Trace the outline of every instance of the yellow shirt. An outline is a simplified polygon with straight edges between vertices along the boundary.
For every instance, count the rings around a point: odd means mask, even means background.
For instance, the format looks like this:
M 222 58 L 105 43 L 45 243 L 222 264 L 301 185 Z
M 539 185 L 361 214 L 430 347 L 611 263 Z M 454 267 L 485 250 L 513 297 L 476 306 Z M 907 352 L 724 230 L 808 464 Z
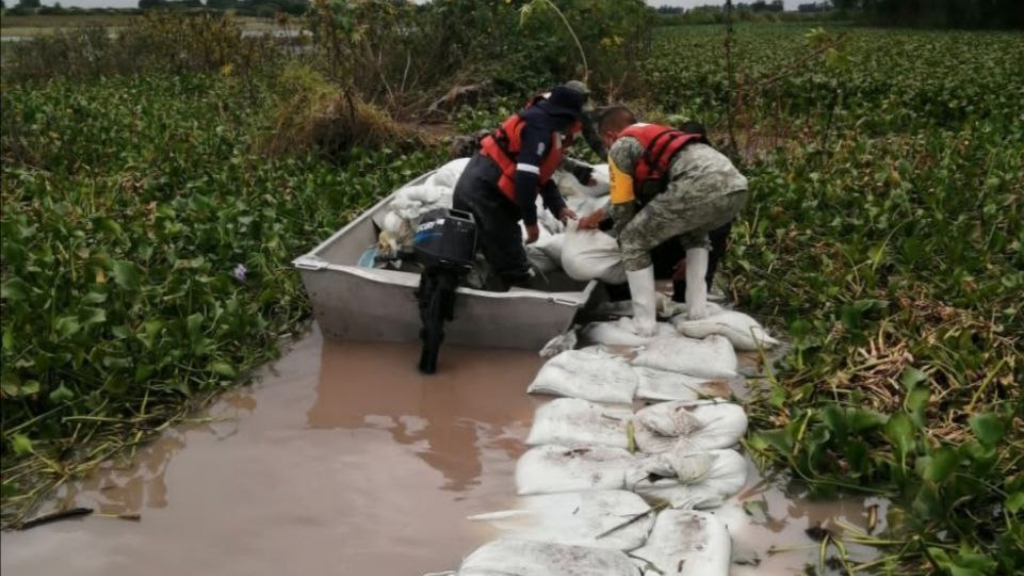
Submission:
M 619 169 L 613 157 L 609 156 L 610 196 L 610 200 L 612 204 L 624 204 L 635 200 L 635 195 L 633 183 L 633 179 L 631 175 Z

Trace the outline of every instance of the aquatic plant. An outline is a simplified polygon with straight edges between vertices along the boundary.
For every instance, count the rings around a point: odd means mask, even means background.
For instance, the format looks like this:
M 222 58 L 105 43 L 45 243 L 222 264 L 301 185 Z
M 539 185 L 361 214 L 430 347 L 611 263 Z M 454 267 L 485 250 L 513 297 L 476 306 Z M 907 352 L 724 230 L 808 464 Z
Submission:
M 877 544 L 887 550 L 881 558 L 862 565 L 848 558 L 841 535 L 824 537 L 822 570 L 911 574 L 1016 574 L 1024 570 L 1024 417 L 1024 361 L 1024 323 L 1019 300 L 1024 286 L 1024 118 L 1019 111 L 1024 89 L 1015 79 L 1024 68 L 1024 47 L 1008 34 L 846 30 L 806 30 L 789 26 L 739 27 L 736 35 L 738 82 L 730 93 L 722 46 L 710 42 L 721 30 L 687 27 L 660 36 L 660 51 L 678 55 L 646 62 L 652 101 L 665 110 L 708 120 L 724 142 L 726 101 L 731 98 L 737 115 L 737 152 L 751 178 L 752 198 L 740 226 L 735 227 L 727 290 L 742 307 L 771 317 L 788 332 L 794 345 L 751 402 L 752 427 L 745 445 L 764 467 L 788 471 L 795 489 L 816 498 L 861 491 L 894 499 L 880 536 L 847 532 L 848 541 Z
M 433 150 L 403 155 L 388 151 L 350 150 L 344 166 L 322 161 L 314 154 L 268 159 L 257 154 L 253 143 L 264 128 L 259 104 L 273 108 L 272 87 L 260 85 L 255 104 L 249 86 L 229 76 L 148 75 L 87 81 L 53 80 L 44 85 L 5 86 L 3 93 L 2 182 L 2 385 L 4 521 L 16 519 L 34 499 L 110 456 L 133 449 L 191 411 L 211 394 L 247 380 L 251 370 L 278 354 L 280 342 L 304 327 L 309 311 L 306 295 L 289 262 L 396 186 L 440 162 Z

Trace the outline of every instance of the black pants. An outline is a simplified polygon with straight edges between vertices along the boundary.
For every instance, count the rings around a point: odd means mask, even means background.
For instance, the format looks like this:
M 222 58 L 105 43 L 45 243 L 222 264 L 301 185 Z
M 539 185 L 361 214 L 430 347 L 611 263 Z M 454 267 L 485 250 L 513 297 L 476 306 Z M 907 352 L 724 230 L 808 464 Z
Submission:
M 453 208 L 473 213 L 477 228 L 477 245 L 487 261 L 497 282 L 493 287 L 500 290 L 506 290 L 512 286 L 527 286 L 531 278 L 529 262 L 523 244 L 522 230 L 519 224 L 521 217 L 518 207 L 503 195 L 497 184 L 501 175 L 499 166 L 489 158 L 477 154 L 473 156 L 454 188 Z
M 651 257 L 655 272 L 655 279 L 667 279 L 672 277 L 674 273 L 674 266 L 686 256 L 686 251 L 682 246 L 678 238 L 672 238 L 651 250 Z M 709 292 L 718 266 L 724 257 L 732 225 L 732 221 L 709 233 L 711 248 L 709 255 L 708 267 L 705 279 Z M 611 301 L 629 300 L 631 297 L 627 283 L 614 285 L 606 284 L 606 289 Z M 685 280 L 675 280 L 673 284 L 673 302 L 685 302 L 686 284 Z

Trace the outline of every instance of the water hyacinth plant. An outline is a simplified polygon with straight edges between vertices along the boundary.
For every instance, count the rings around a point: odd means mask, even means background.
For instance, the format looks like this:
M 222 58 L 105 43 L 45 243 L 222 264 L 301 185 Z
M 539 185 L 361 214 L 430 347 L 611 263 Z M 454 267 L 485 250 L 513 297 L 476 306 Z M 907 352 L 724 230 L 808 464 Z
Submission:
M 1024 88 L 1013 80 L 1024 67 L 1024 47 L 1005 34 L 869 31 L 845 31 L 845 39 L 778 26 L 738 29 L 738 89 L 730 94 L 721 50 L 710 44 L 706 29 L 673 30 L 659 39 L 665 46 L 680 46 L 680 58 L 648 63 L 648 77 L 664 109 L 708 117 L 726 143 L 724 104 L 731 97 L 737 114 L 736 154 L 746 163 L 753 195 L 742 225 L 734 231 L 729 291 L 744 307 L 772 317 L 787 330 L 794 346 L 751 401 L 752 428 L 746 447 L 764 466 L 789 471 L 794 491 L 819 498 L 861 492 L 892 497 L 884 534 L 859 538 L 886 548 L 881 558 L 862 565 L 849 558 L 840 538 L 825 539 L 822 552 L 841 573 L 1015 574 L 1024 569 L 1024 441 L 1020 384 L 1024 376 L 1024 321 L 1019 304 L 1024 282 L 1024 121 L 1018 102 L 1024 100 Z
M 223 387 L 246 379 L 248 373 L 277 353 L 279 339 L 303 327 L 309 305 L 290 261 L 394 187 L 436 164 L 439 157 L 428 152 L 401 156 L 356 150 L 343 168 L 311 156 L 269 160 L 253 153 L 254 117 L 247 112 L 249 87 L 224 76 L 150 76 L 81 81 L 55 80 L 43 85 L 5 87 L 3 149 L 2 389 L 5 512 L 16 515 L 29 502 L 101 460 L 149 438 Z

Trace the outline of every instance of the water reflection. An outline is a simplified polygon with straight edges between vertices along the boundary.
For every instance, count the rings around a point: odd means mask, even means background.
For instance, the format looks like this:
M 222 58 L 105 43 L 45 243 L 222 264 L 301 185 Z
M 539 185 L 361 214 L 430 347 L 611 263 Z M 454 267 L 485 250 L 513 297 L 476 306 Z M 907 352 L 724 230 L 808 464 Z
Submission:
M 222 440 L 237 433 L 239 416 L 255 411 L 257 401 L 248 391 L 232 391 L 222 396 L 210 414 L 170 429 L 157 439 L 138 450 L 106 463 L 93 473 L 63 489 L 56 500 L 57 507 L 68 508 L 79 506 L 91 507 L 101 514 L 124 514 L 137 513 L 145 509 L 161 509 L 168 506 L 168 487 L 165 478 L 168 467 L 176 455 L 185 448 L 190 434 L 211 435 Z
M 525 389 L 542 362 L 535 354 L 518 351 L 472 350 L 450 347 L 443 348 L 438 374 L 431 376 L 420 375 L 414 366 L 420 352 L 417 346 L 324 342 L 316 401 L 307 414 L 308 426 L 322 429 L 385 429 L 395 442 L 408 447 L 424 462 L 444 476 L 442 489 L 461 492 L 479 483 L 486 451 L 496 452 L 511 461 L 524 451 L 521 441 L 532 417 L 536 401 L 525 395 Z
M 541 360 L 528 352 L 443 349 L 439 375 L 425 378 L 416 372 L 417 346 L 323 343 L 315 332 L 264 372 L 261 383 L 226 395 L 208 413 L 210 420 L 170 429 L 160 440 L 140 450 L 131 468 L 112 465 L 69 489 L 64 500 L 112 514 L 142 512 L 141 523 L 95 517 L 46 525 L 26 532 L 3 534 L 0 568 L 5 576 L 48 574 L 102 576 L 208 574 L 244 576 L 287 574 L 369 573 L 391 576 L 436 572 L 457 567 L 461 557 L 496 535 L 482 524 L 465 521 L 469 515 L 515 507 L 514 467 L 537 405 L 542 403 L 524 393 Z M 719 511 L 732 532 L 734 558 L 749 563 L 732 567 L 731 576 L 794 575 L 817 563 L 818 545 L 804 533 L 818 523 L 840 534 L 846 522 L 864 527 L 867 507 L 880 500 L 856 498 L 822 504 L 792 498 L 775 477 L 763 482 L 752 466 L 749 488 Z M 863 561 L 876 556 L 876 551 L 847 543 L 852 558 Z M 762 502 L 758 512 L 749 502 Z

